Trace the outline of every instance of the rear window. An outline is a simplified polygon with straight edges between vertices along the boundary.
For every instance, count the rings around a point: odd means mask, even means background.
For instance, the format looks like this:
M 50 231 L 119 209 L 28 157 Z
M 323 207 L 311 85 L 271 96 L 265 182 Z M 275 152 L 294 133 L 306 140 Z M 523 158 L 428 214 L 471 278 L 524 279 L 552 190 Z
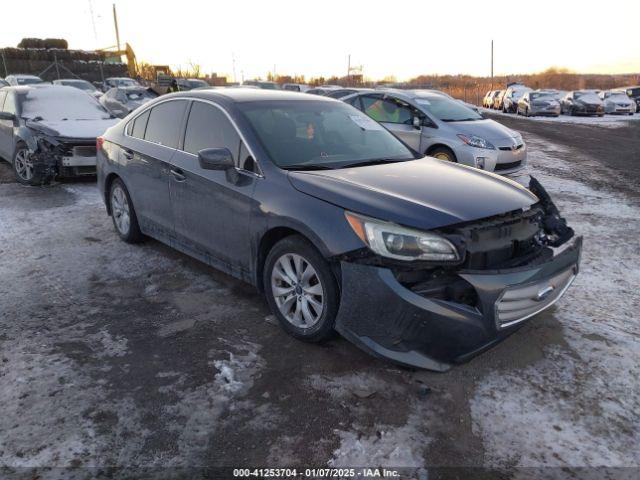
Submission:
M 185 101 L 176 100 L 163 103 L 151 109 L 145 135 L 145 140 L 171 148 L 178 148 L 179 128 L 182 120 L 186 105 Z

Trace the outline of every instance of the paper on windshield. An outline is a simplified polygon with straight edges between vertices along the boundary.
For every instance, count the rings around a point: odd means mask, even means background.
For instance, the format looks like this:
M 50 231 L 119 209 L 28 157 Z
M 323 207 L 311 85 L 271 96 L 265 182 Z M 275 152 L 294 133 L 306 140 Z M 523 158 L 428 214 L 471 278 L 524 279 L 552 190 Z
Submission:
M 350 119 L 357 125 L 364 130 L 369 130 L 373 131 L 378 130 L 383 130 L 383 127 L 372 119 L 367 116 L 363 115 L 349 115 Z

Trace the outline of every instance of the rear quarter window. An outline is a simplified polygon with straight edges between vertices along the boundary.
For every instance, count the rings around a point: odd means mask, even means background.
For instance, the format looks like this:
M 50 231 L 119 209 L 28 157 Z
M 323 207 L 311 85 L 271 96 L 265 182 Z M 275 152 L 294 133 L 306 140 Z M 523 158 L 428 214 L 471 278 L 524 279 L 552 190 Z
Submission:
M 178 148 L 179 132 L 187 102 L 180 99 L 159 104 L 151 109 L 148 120 L 144 137 L 145 140 L 171 148 Z
M 129 125 L 129 135 L 136 138 L 140 139 L 144 139 L 145 132 L 150 114 L 150 110 L 149 110 L 139 116 L 135 119 Z

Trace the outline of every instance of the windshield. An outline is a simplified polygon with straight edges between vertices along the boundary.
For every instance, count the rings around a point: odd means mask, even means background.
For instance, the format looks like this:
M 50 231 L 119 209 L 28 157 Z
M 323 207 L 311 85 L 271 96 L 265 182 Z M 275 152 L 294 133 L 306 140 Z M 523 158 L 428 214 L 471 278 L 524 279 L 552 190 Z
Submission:
M 188 80 L 187 82 L 190 87 L 193 88 L 209 87 L 209 85 L 206 81 L 202 80 L 194 79 L 192 80 Z
M 135 101 L 145 99 L 151 99 L 156 98 L 157 95 L 153 94 L 147 89 L 140 89 L 142 90 L 137 90 L 125 91 L 126 96 L 128 100 Z
M 582 101 L 600 102 L 600 99 L 596 93 L 592 92 L 575 92 L 574 95 L 576 99 L 580 99 Z
M 16 80 L 18 85 L 27 85 L 44 83 L 40 78 L 34 77 L 17 77 Z
M 611 92 L 610 97 L 610 98 L 614 98 L 619 100 L 626 99 L 628 100 L 628 97 L 626 93 L 622 92 Z
M 544 99 L 552 100 L 555 99 L 557 94 L 554 92 L 532 92 L 529 94 L 531 100 Z
M 114 79 L 111 79 L 111 83 L 116 86 L 122 87 L 129 86 L 139 86 L 139 85 L 135 80 L 126 78 L 118 78 Z
M 626 92 L 628 96 L 636 97 L 640 96 L 640 87 L 636 88 L 627 89 Z
M 70 87 L 53 87 L 49 88 L 35 88 L 25 93 L 22 105 L 22 117 L 29 119 L 53 121 L 78 120 L 98 120 L 111 118 L 110 114 L 92 97 L 81 91 Z
M 239 104 L 241 110 L 274 163 L 282 168 L 310 167 L 329 168 L 339 168 L 344 165 L 370 162 L 377 160 L 407 160 L 415 158 L 410 150 L 379 124 L 354 108 L 342 103 L 310 101 L 270 101 Z
M 433 96 L 416 98 L 415 102 L 426 112 L 445 122 L 484 120 L 483 117 L 465 105 L 453 99 L 440 95 L 431 95 Z
M 91 83 L 83 81 L 62 81 L 60 82 L 62 85 L 74 87 L 82 90 L 89 91 L 95 91 L 96 89 Z

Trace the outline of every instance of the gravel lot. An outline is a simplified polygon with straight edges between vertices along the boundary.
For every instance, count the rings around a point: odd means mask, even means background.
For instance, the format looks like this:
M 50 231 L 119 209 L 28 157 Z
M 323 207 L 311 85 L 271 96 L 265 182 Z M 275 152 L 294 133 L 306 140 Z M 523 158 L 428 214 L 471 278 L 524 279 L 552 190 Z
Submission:
M 534 470 L 548 477 L 566 475 L 582 478 L 636 478 L 640 464 L 640 294 L 640 252 L 640 121 L 608 127 L 537 122 L 500 116 L 499 120 L 522 131 L 529 146 L 530 171 L 548 188 L 576 231 L 585 237 L 582 272 L 563 300 L 554 308 L 534 318 L 496 348 L 445 374 L 402 369 L 370 357 L 340 338 L 318 347 L 295 341 L 280 330 L 262 298 L 252 288 L 151 240 L 133 247 L 118 240 L 93 182 L 67 182 L 44 188 L 27 188 L 13 182 L 6 163 L 0 170 L 0 474 L 44 478 L 75 473 L 80 478 L 91 474 L 84 467 L 152 467 L 168 475 L 181 467 L 244 466 L 312 466 L 479 467 L 502 470 L 506 477 L 527 478 Z M 440 469 L 429 473 L 428 478 L 456 476 L 459 470 Z M 417 471 L 411 478 L 427 478 L 426 472 Z M 584 467 L 611 467 L 607 472 Z M 488 471 L 472 470 L 481 479 Z

